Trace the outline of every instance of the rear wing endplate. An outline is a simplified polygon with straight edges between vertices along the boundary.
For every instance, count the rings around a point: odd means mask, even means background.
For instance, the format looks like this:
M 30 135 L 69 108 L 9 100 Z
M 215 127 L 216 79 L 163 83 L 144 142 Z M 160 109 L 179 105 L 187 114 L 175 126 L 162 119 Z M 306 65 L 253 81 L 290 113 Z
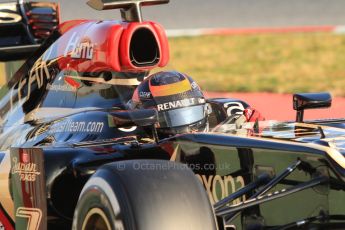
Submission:
M 25 2 L 19 1 L 17 2 L 0 3 L 0 61 L 8 61 L 25 59 L 32 54 L 47 37 L 56 29 L 60 22 L 59 3 L 43 2 Z

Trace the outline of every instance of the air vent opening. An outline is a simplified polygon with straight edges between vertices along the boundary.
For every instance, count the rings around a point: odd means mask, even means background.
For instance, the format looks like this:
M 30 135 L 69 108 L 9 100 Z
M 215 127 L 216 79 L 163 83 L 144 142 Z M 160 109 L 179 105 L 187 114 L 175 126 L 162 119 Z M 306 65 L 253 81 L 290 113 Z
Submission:
M 160 57 L 160 53 L 158 44 L 156 38 L 152 32 L 152 31 L 145 28 L 141 28 L 141 29 L 136 30 L 133 34 L 130 45 L 130 51 L 129 49 L 131 62 L 134 66 L 139 67 L 151 66 L 156 65 L 159 61 Z

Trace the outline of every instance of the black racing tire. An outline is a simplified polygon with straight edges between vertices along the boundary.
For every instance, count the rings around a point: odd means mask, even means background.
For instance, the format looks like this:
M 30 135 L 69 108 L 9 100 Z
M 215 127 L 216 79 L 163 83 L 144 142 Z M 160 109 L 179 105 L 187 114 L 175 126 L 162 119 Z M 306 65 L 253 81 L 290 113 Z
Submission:
M 195 176 L 193 172 L 185 166 L 179 163 L 157 160 L 134 160 L 132 161 L 122 161 L 104 165 L 91 177 L 82 190 L 74 215 L 72 229 L 79 230 L 87 230 L 91 229 L 104 230 L 116 229 L 137 230 L 183 229 L 194 230 L 208 230 L 217 229 L 214 213 L 205 190 L 200 182 Z

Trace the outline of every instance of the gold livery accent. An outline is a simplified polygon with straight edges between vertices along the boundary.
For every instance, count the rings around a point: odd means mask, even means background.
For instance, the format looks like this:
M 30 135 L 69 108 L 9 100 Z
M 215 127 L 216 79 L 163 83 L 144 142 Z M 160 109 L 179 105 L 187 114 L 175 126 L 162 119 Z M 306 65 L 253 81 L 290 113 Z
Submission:
M 14 213 L 15 213 L 14 209 L 14 205 L 9 189 L 9 176 L 11 168 L 10 154 L 7 150 L 3 159 L 0 164 L 0 192 L 1 190 L 0 201 L 1 205 L 3 206 L 5 210 L 11 218 L 12 219 L 14 219 Z
M 17 174 L 20 176 L 20 180 L 23 181 L 36 181 L 36 177 L 41 174 L 37 169 L 37 164 L 33 163 L 25 163 L 19 162 L 17 157 L 14 157 L 12 160 L 14 165 L 12 168 L 11 173 L 13 174 Z
M 188 79 L 184 79 L 184 80 L 171 84 L 166 85 L 154 86 L 150 83 L 149 88 L 150 86 L 150 90 L 153 96 L 158 97 L 164 96 L 168 96 L 182 93 L 192 90 L 190 82 L 189 83 Z
M 16 212 L 16 216 L 19 217 L 28 219 L 28 223 L 27 228 L 29 230 L 38 230 L 42 219 L 42 212 L 41 210 L 37 208 L 33 208 L 19 207 Z
M 68 77 L 75 79 L 81 80 L 94 82 L 102 84 L 115 85 L 122 85 L 127 86 L 127 85 L 131 86 L 135 85 L 139 85 L 140 83 L 137 78 L 132 78 L 124 79 L 112 78 L 112 79 L 107 81 L 103 78 L 99 78 L 89 77 L 78 76 L 66 75 Z
M 214 175 L 209 176 L 196 174 L 197 178 L 201 181 L 207 192 L 211 203 L 213 204 L 223 199 L 242 188 L 245 187 L 244 178 L 241 176 L 233 177 L 229 175 L 227 176 Z M 239 198 L 233 201 L 233 204 L 236 204 L 246 200 L 246 196 L 242 196 L 242 198 Z
M 16 91 L 18 96 L 18 101 L 22 104 L 28 101 L 32 95 L 32 92 L 35 88 L 36 83 L 39 90 L 43 87 L 46 87 L 45 80 L 50 80 L 52 77 L 49 71 L 49 67 L 53 62 L 54 61 L 50 61 L 49 63 L 45 61 L 44 62 L 42 58 L 39 58 L 35 63 L 31 70 L 30 69 L 29 76 L 27 77 L 22 77 L 17 84 L 15 88 L 14 86 L 11 91 L 11 99 L 10 103 L 11 107 L 11 111 L 13 109 L 16 102 L 16 97 L 14 94 L 15 90 Z

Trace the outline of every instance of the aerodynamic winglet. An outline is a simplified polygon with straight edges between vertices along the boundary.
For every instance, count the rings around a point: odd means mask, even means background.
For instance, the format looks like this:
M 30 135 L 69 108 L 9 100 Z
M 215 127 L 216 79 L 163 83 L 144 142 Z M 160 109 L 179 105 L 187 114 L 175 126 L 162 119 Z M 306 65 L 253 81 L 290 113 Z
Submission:
M 169 3 L 170 0 L 89 0 L 87 3 L 89 6 L 97 10 L 119 9 L 121 9 L 121 13 L 123 21 L 136 22 L 142 22 L 141 6 L 148 6 L 152 5 L 165 4 Z

